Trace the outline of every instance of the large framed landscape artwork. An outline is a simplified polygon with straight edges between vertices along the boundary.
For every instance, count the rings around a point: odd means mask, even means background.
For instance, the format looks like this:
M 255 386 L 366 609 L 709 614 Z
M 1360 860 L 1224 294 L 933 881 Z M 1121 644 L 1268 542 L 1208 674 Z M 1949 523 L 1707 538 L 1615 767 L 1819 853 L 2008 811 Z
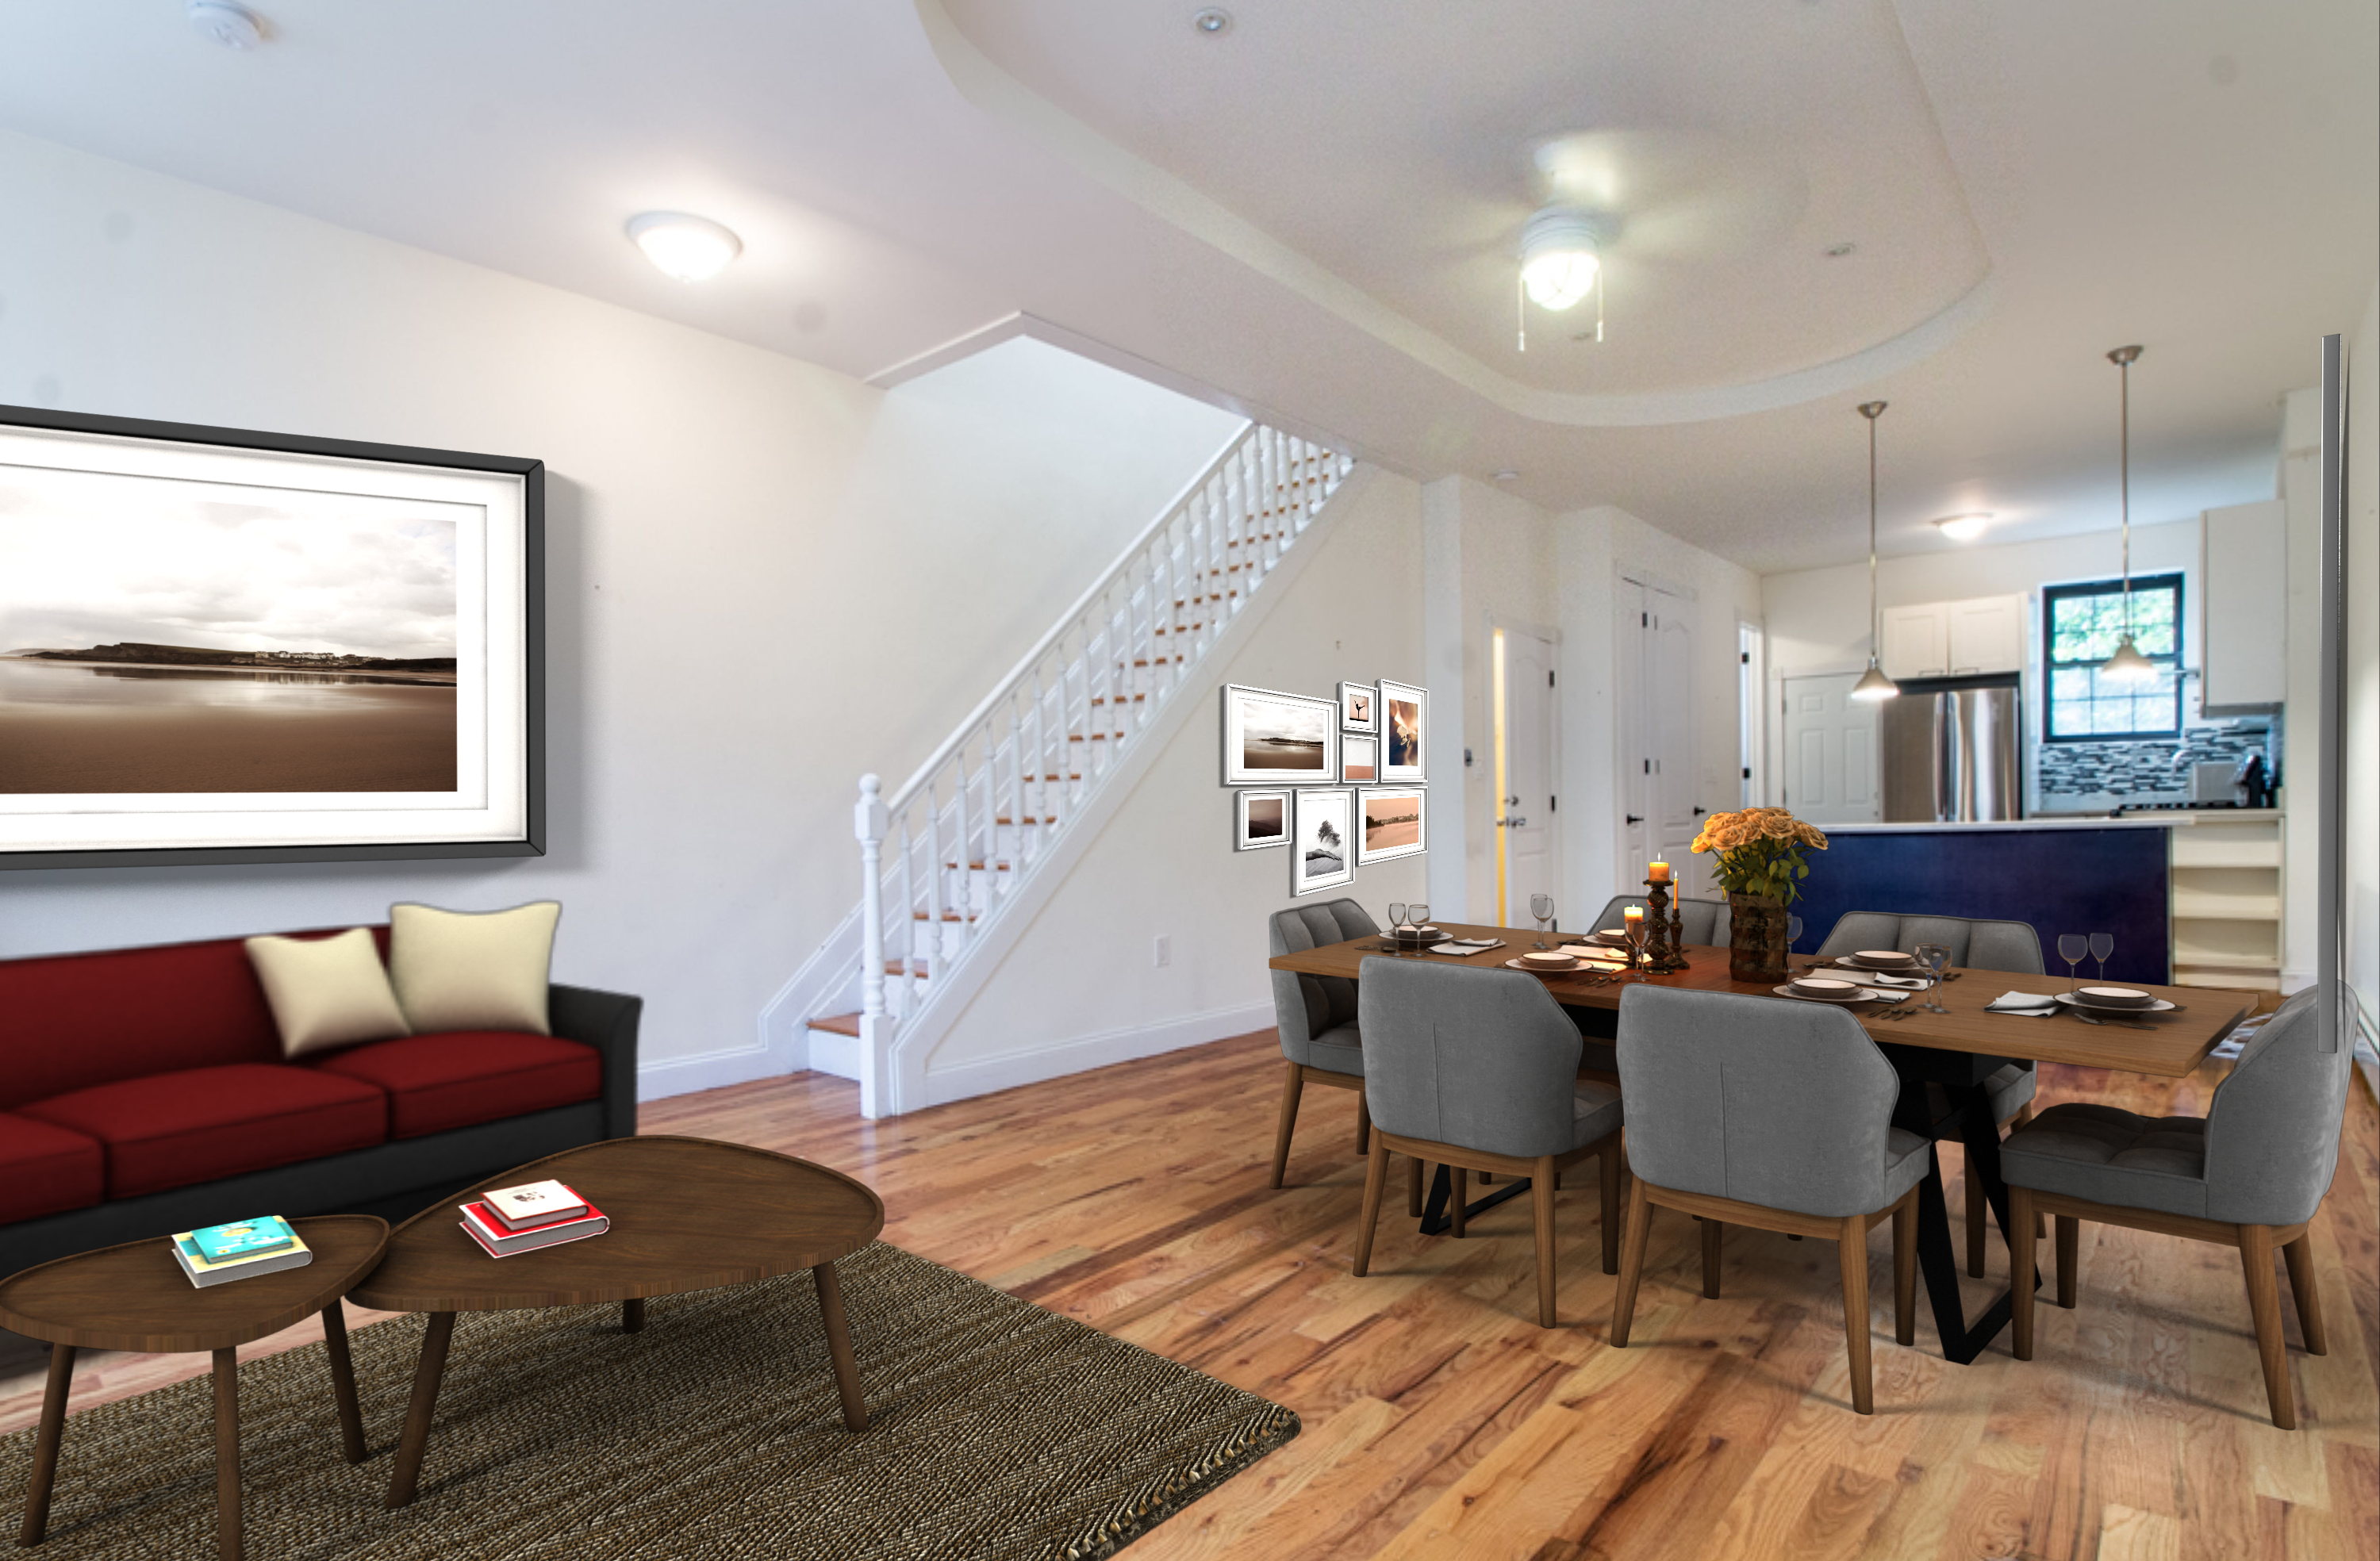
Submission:
M 520 855 L 542 852 L 542 463 L 526 460 L 0 407 L 0 867 Z
M 1223 784 L 1231 786 L 1326 784 L 1338 780 L 1338 709 L 1336 701 L 1238 685 L 1227 685 L 1223 691 Z

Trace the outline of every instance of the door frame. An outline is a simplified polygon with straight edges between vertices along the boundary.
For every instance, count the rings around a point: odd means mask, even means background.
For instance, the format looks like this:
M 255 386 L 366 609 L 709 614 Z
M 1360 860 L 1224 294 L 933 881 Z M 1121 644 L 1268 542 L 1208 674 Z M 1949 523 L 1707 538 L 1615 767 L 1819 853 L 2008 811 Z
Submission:
M 1512 926 L 1506 874 L 1506 721 L 1504 670 L 1499 637 L 1523 634 L 1540 640 L 1549 647 L 1548 670 L 1558 674 L 1553 697 L 1548 700 L 1548 729 L 1544 739 L 1549 794 L 1555 800 L 1565 788 L 1560 738 L 1561 703 L 1558 680 L 1562 639 L 1560 628 L 1499 613 L 1490 609 L 1485 615 L 1488 671 L 1488 761 L 1490 798 L 1488 830 L 1492 843 L 1490 860 L 1498 925 Z M 1559 884 L 1562 874 L 1561 827 L 1558 805 L 1549 809 L 1548 857 Z

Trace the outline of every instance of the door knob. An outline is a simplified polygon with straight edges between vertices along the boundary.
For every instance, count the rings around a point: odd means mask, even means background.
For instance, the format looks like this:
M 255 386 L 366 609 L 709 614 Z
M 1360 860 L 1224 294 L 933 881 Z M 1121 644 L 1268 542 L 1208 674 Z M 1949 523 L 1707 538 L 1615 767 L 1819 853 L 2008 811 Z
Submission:
M 1641 823 L 1645 819 L 1640 816 L 1625 815 L 1625 823 L 1631 825 Z

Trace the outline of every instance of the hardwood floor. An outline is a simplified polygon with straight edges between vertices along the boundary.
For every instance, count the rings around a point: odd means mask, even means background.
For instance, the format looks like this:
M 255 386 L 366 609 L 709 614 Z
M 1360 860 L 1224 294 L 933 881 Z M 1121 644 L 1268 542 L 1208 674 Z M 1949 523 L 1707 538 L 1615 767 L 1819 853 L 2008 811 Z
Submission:
M 886 1199 L 887 1240 L 1296 1409 L 1305 1434 L 1132 1547 L 1135 1561 L 1196 1557 L 1839 1557 L 2228 1561 L 2254 1556 L 2372 1557 L 2380 1544 L 2380 1111 L 2354 1088 L 2338 1177 L 2313 1231 L 2331 1353 L 2307 1358 L 2285 1306 L 2302 1430 L 2270 1426 L 2237 1259 L 2210 1247 L 2114 1228 L 2084 1228 L 2078 1310 L 2043 1306 L 2036 1360 L 2013 1361 L 2005 1337 L 1971 1367 L 1943 1361 L 1923 1304 L 1915 1348 L 1891 1342 L 1888 1238 L 1871 1237 L 1876 1415 L 1852 1414 L 1832 1244 L 1729 1229 L 1722 1300 L 1702 1299 L 1696 1227 L 1658 1212 L 1630 1347 L 1607 1346 L 1613 1280 L 1599 1273 L 1594 1179 L 1560 1198 L 1560 1328 L 1536 1327 L 1532 1225 L 1525 1197 L 1472 1222 L 1468 1240 L 1418 1237 L 1392 1197 L 1366 1280 L 1350 1274 L 1364 1164 L 1352 1155 L 1354 1095 L 1308 1091 L 1283 1192 L 1267 1190 L 1281 1061 L 1269 1032 L 873 1124 L 856 1119 L 855 1085 L 807 1073 L 648 1105 L 644 1129 L 739 1140 L 813 1158 L 866 1179 Z M 2214 1071 L 2176 1083 L 2045 1067 L 2044 1101 L 2092 1097 L 2146 1111 L 2204 1112 Z M 205 1357 L 99 1355 L 76 1374 L 78 1407 L 204 1372 Z M 0 1382 L 0 1431 L 31 1422 L 41 1396 L 38 1374 Z M 1971 1310 L 2007 1282 L 1998 1239 L 1988 1280 L 1968 1282 Z M 319 1324 L 243 1349 L 243 1359 L 319 1337 Z M 384 1449 L 395 1426 L 367 1428 Z

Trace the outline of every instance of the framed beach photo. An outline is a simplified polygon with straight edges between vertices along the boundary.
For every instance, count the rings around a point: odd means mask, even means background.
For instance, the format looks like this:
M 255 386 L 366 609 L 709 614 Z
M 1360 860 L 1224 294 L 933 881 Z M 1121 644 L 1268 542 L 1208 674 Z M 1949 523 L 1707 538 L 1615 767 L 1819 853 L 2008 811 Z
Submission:
M 1340 722 L 1342 729 L 1348 732 L 1375 733 L 1378 731 L 1378 691 L 1375 684 L 1342 682 L 1339 685 Z
M 1329 783 L 1338 780 L 1338 736 L 1335 708 L 1331 700 L 1230 684 L 1223 689 L 1223 783 L 1232 787 Z
M 1241 791 L 1234 793 L 1235 850 L 1245 851 L 1287 845 L 1291 793 L 1284 791 Z
M 543 853 L 542 463 L 535 461 L 0 406 L 0 867 L 525 856 Z
M 1364 789 L 1358 793 L 1359 814 L 1356 861 L 1360 865 L 1419 854 L 1427 851 L 1426 820 L 1426 790 L 1416 787 Z
M 1426 782 L 1425 722 L 1427 690 L 1384 680 L 1378 684 L 1380 698 L 1380 736 L 1383 746 L 1378 779 L 1385 783 L 1420 784 Z
M 1341 768 L 1339 778 L 1343 783 L 1378 781 L 1378 739 L 1373 736 L 1345 734 L 1341 737 Z
M 1354 868 L 1354 793 L 1347 789 L 1301 790 L 1294 793 L 1292 864 L 1292 895 L 1295 897 L 1352 883 Z

